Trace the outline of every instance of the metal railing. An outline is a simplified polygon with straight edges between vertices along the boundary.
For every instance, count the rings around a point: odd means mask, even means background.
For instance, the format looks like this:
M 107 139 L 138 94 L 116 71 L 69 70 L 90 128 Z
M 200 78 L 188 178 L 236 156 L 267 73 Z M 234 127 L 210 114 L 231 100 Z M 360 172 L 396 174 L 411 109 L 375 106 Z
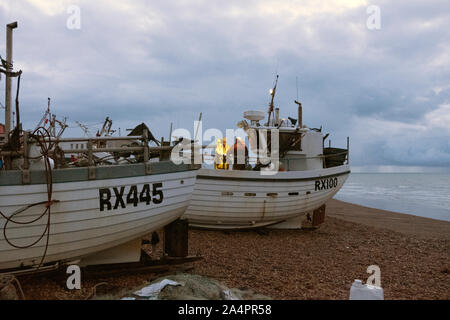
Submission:
M 142 162 L 145 164 L 145 173 L 149 175 L 151 171 L 150 164 L 150 153 L 160 151 L 169 151 L 173 149 L 173 146 L 164 146 L 148 147 L 148 131 L 144 130 L 142 136 L 107 137 L 72 138 L 55 138 L 33 137 L 35 142 L 48 143 L 53 143 L 57 147 L 59 143 L 74 142 L 86 142 L 86 148 L 78 149 L 64 149 L 60 148 L 64 154 L 71 153 L 82 153 L 87 154 L 87 165 L 89 172 L 89 179 L 95 179 L 95 166 L 93 154 L 97 153 L 132 152 L 138 152 L 143 154 Z M 23 134 L 23 146 L 21 150 L 11 151 L 0 150 L 0 156 L 5 157 L 23 157 L 23 166 L 22 164 L 23 180 L 24 183 L 29 183 L 29 177 L 30 157 L 29 153 L 30 137 L 30 133 L 26 130 Z M 122 141 L 125 140 L 135 141 L 137 140 L 142 141 L 142 145 L 129 147 L 128 146 L 120 147 L 96 147 L 96 143 L 100 142 L 115 141 Z

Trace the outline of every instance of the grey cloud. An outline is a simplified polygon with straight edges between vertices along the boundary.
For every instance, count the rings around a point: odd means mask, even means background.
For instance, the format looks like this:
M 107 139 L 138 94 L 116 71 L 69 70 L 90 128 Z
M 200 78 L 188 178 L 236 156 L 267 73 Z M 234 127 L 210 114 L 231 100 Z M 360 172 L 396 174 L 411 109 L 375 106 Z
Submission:
M 280 75 L 279 89 L 276 103 L 281 106 L 283 115 L 295 114 L 296 80 L 298 76 L 300 97 L 303 103 L 305 123 L 313 127 L 323 126 L 342 147 L 348 134 L 359 149 L 352 150 L 354 164 L 450 165 L 448 144 L 449 132 L 430 129 L 423 138 L 417 133 L 413 148 L 405 149 L 405 138 L 375 138 L 362 134 L 363 126 L 353 126 L 353 119 L 369 117 L 409 124 L 420 123 L 426 114 L 450 101 L 450 60 L 438 62 L 450 39 L 450 22 L 447 1 L 404 1 L 377 1 L 381 9 L 382 30 L 371 31 L 366 28 L 366 6 L 341 11 L 320 13 L 291 19 L 282 13 L 265 16 L 255 10 L 262 1 L 206 1 L 202 2 L 132 1 L 125 3 L 139 8 L 125 11 L 103 1 L 80 3 L 82 18 L 82 30 L 68 30 L 65 25 L 68 14 L 46 15 L 25 1 L 10 1 L 11 12 L 0 11 L 0 21 L 19 20 L 19 28 L 15 34 L 15 54 L 17 65 L 25 65 L 21 101 L 25 123 L 31 127 L 38 121 L 45 107 L 47 95 L 52 97 L 56 114 L 89 123 L 101 121 L 108 115 L 122 128 L 141 121 L 148 121 L 157 135 L 166 134 L 170 122 L 189 128 L 201 111 L 207 127 L 233 128 L 245 109 L 266 109 L 269 99 L 268 92 L 277 70 Z M 240 10 L 234 17 L 231 13 L 233 8 Z M 433 91 L 437 86 L 445 88 L 437 93 Z M 4 46 L 0 38 L 0 51 L 4 53 Z

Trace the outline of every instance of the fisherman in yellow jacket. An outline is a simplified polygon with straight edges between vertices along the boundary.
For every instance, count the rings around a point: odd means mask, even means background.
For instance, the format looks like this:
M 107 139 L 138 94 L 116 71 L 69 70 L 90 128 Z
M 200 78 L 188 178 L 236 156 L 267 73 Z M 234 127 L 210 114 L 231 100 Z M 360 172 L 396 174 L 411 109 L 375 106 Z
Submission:
M 217 139 L 215 152 L 214 165 L 215 169 L 219 169 L 228 170 L 229 168 L 229 163 L 227 163 L 227 153 L 229 148 L 226 142 L 226 138 L 222 138 L 224 139 Z

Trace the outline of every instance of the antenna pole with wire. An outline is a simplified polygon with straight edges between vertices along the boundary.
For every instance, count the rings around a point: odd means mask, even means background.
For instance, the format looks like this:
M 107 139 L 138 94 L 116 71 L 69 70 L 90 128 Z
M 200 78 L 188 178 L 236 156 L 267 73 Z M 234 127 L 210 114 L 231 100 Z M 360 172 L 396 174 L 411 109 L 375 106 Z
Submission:
M 269 126 L 270 124 L 271 113 L 273 112 L 274 108 L 274 99 L 276 92 L 277 84 L 279 76 L 278 74 L 277 74 L 275 82 L 273 89 L 270 90 L 271 97 L 271 101 L 269 105 L 268 114 L 268 120 L 266 125 Z

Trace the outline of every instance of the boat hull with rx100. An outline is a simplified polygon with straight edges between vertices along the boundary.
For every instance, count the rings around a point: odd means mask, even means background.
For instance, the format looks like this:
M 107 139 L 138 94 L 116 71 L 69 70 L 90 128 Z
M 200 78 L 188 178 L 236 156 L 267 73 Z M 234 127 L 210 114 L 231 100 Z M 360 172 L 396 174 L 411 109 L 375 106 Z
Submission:
M 324 147 L 324 142 L 328 135 L 323 135 L 321 129 L 314 129 L 304 126 L 302 122 L 302 105 L 296 101 L 298 105 L 298 118 L 280 119 L 278 107 L 274 109 L 273 104 L 276 88 L 276 82 L 271 94 L 272 100 L 269 106 L 268 119 L 265 124 L 258 123 L 265 118 L 265 113 L 260 111 L 246 111 L 243 116 L 252 123 L 248 124 L 246 120 L 239 122 L 238 126 L 247 132 L 250 149 L 256 155 L 263 148 L 260 143 L 265 144 L 269 153 L 276 155 L 266 167 L 257 162 L 253 168 L 249 164 L 249 158 L 245 155 L 247 151 L 242 152 L 244 161 L 236 166 L 236 154 L 227 157 L 223 162 L 232 162 L 234 170 L 227 170 L 231 165 L 221 163 L 213 169 L 203 168 L 199 170 L 191 202 L 184 216 L 191 226 L 218 229 L 233 229 L 269 226 L 276 228 L 289 228 L 316 227 L 325 221 L 325 203 L 337 193 L 346 180 L 350 172 L 348 161 L 348 138 L 346 149 Z M 227 149 L 235 152 L 240 148 L 232 147 Z M 246 145 L 241 143 L 242 149 L 246 149 Z M 276 149 L 274 142 L 279 143 Z

